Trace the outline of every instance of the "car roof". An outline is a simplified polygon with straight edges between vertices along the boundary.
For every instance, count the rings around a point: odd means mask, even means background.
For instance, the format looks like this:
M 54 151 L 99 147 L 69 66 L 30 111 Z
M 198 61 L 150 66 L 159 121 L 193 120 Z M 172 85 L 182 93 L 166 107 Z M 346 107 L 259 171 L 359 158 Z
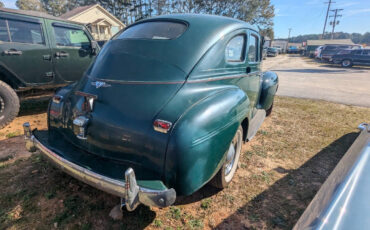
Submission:
M 243 21 L 227 17 L 202 14 L 173 14 L 171 15 L 164 15 L 142 20 L 131 25 L 125 28 L 125 30 L 142 23 L 154 21 L 162 21 L 181 22 L 187 24 L 187 28 L 185 32 L 177 38 L 160 42 L 157 41 L 150 44 L 150 49 L 145 51 L 145 56 L 160 60 L 165 63 L 169 63 L 178 67 L 188 74 L 209 49 L 217 42 L 222 39 L 228 34 L 240 29 L 249 29 L 259 34 L 257 28 Z M 158 50 L 164 48 L 164 52 Z M 149 42 L 142 41 L 142 44 Z
M 23 10 L 6 8 L 0 8 L 0 12 L 2 12 L 14 14 L 30 16 L 34 17 L 43 18 L 60 21 L 71 23 L 73 24 L 84 25 L 83 23 L 80 23 L 68 20 L 53 16 L 43 12 L 27 10 Z

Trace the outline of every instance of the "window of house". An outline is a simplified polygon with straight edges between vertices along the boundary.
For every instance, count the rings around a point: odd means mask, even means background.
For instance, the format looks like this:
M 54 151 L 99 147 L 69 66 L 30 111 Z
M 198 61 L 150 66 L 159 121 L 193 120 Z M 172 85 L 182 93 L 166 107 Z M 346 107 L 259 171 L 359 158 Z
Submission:
M 244 52 L 245 36 L 243 35 L 238 35 L 231 39 L 227 45 L 225 51 L 225 57 L 226 61 L 231 62 L 242 62 L 244 59 Z
M 54 32 L 57 46 L 64 46 L 79 47 L 83 47 L 90 46 L 90 41 L 88 37 L 84 31 L 79 29 L 69 28 L 64 27 L 54 26 Z
M 10 39 L 5 37 L 5 32 L 1 34 L 2 39 L 7 39 L 7 41 L 22 43 L 39 44 L 44 44 L 44 39 L 42 31 L 41 24 L 29 22 L 12 20 L 7 20 L 10 34 Z M 0 30 L 3 31 L 6 29 L 6 25 L 4 26 L 3 22 L 0 22 L 0 27 L 4 27 Z
M 151 22 L 146 22 L 135 25 L 126 29 L 121 34 L 116 37 L 116 39 L 143 39 L 164 40 L 175 39 L 183 34 L 187 28 L 186 24 L 177 22 L 161 21 L 153 21 Z
M 248 60 L 251 62 L 257 62 L 258 60 L 258 37 L 255 35 L 251 35 L 250 38 L 248 50 Z

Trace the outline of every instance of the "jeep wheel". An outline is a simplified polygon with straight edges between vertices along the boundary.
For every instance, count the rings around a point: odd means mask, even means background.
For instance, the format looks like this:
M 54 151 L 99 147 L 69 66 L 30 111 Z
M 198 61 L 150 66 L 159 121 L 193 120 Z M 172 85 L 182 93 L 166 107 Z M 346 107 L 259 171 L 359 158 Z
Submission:
M 226 157 L 225 161 L 223 165 L 219 171 L 211 181 L 210 184 L 215 187 L 218 188 L 222 188 L 220 189 L 226 188 L 231 181 L 235 174 L 236 170 L 238 166 L 239 159 L 242 146 L 243 138 L 243 130 L 241 126 L 240 125 L 226 153 Z
M 17 115 L 18 114 L 20 105 L 18 96 L 12 88 L 4 82 L 0 81 L 0 129 L 4 127 L 12 121 Z
M 351 60 L 346 59 L 341 62 L 342 67 L 347 67 L 345 68 L 352 67 L 353 64 Z

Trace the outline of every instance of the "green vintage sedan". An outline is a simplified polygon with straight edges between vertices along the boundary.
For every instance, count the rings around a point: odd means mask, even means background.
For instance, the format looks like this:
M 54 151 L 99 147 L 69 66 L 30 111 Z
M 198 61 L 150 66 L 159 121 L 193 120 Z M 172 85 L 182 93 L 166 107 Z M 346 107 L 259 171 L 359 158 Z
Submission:
M 60 168 L 76 178 L 104 191 L 122 197 L 122 206 L 126 206 L 128 210 L 134 210 L 140 203 L 151 206 L 165 207 L 174 203 L 177 195 L 190 195 L 209 182 L 219 188 L 225 188 L 231 181 L 236 171 L 243 143 L 252 139 L 265 117 L 271 113 L 274 98 L 278 85 L 278 76 L 272 72 L 261 73 L 260 68 L 263 40 L 256 29 L 243 21 L 218 16 L 183 14 L 156 17 L 138 22 L 120 32 L 105 45 L 82 79 L 78 82 L 61 89 L 51 100 L 48 112 L 48 122 L 49 130 L 44 132 L 31 129 L 29 123 L 24 125 L 27 148 L 31 151 L 38 149 Z

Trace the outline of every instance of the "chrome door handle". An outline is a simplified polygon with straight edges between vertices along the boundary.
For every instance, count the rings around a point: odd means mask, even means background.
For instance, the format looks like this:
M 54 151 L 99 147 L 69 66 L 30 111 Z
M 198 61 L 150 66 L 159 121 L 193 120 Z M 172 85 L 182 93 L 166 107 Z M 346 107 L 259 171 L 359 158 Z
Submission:
M 8 49 L 10 50 L 6 50 L 2 52 L 6 55 L 11 55 L 9 56 L 14 55 L 22 55 L 22 51 L 19 51 L 15 49 Z
M 63 51 L 61 52 L 56 52 L 55 55 L 57 57 L 68 57 L 69 55 L 70 54 Z

